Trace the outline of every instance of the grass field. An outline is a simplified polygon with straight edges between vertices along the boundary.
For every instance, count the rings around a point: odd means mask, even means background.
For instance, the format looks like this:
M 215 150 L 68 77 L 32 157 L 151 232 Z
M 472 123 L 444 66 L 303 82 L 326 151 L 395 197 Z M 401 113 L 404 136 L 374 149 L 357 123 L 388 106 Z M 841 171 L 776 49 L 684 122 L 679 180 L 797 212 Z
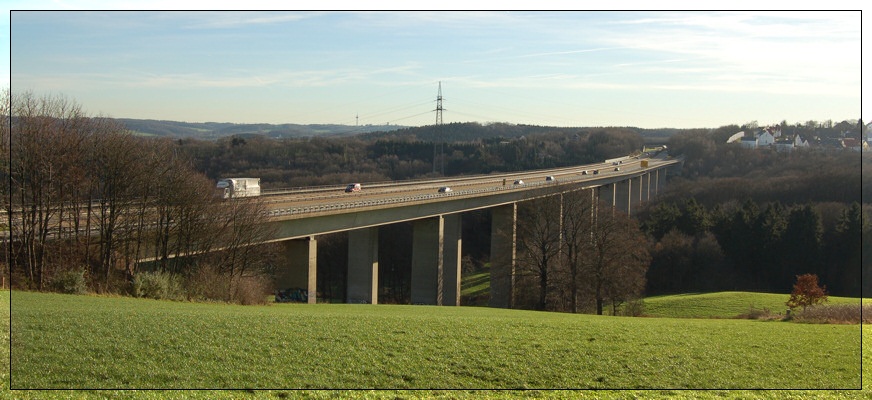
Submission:
M 860 387 L 860 325 L 828 325 L 724 319 L 641 318 L 605 317 L 468 307 L 349 305 L 344 304 L 243 306 L 16 292 L 12 296 L 12 388 L 105 388 L 98 391 L 9 391 L 9 369 L 0 371 L 4 398 L 331 398 L 342 397 L 369 398 L 624 398 L 641 397 L 722 398 L 864 398 L 868 390 L 752 391 L 723 389 L 847 389 Z M 123 388 L 247 388 L 271 390 L 239 391 L 127 391 Z M 686 307 L 687 295 L 650 299 L 664 309 Z M 746 293 L 725 294 L 721 304 L 742 304 L 739 313 L 748 309 Z M 391 389 L 371 391 L 292 391 L 288 388 L 347 389 Z M 556 391 L 550 389 L 645 389 L 640 391 Z M 727 306 L 713 316 L 731 315 L 737 306 Z M 528 389 L 521 391 L 478 391 L 473 389 Z M 0 292 L 3 305 L 9 300 L 9 291 Z M 694 316 L 698 312 L 684 310 L 676 315 Z M 765 295 L 755 299 L 763 308 Z M 10 359 L 3 349 L 0 358 Z
M 691 318 L 733 318 L 748 311 L 753 308 L 759 310 L 767 309 L 773 314 L 784 314 L 787 308 L 785 304 L 790 296 L 785 294 L 756 293 L 748 292 L 717 292 L 719 293 L 687 294 L 649 297 L 644 300 L 646 315 L 656 317 Z M 826 304 L 858 304 L 859 300 L 855 298 L 829 297 Z M 870 299 L 866 299 L 867 304 Z

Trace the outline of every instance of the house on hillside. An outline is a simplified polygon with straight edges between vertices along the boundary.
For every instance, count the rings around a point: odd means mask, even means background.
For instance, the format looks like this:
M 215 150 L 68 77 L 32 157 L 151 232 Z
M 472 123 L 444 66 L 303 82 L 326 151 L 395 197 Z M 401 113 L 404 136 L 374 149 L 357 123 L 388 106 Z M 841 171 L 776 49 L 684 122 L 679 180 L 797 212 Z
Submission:
M 746 136 L 742 138 L 740 142 L 743 147 L 750 148 L 767 148 L 771 146 L 775 143 L 775 136 L 767 130 L 762 130 L 757 133 L 750 136 Z M 777 132 L 779 136 L 781 136 L 780 129 Z
M 779 138 L 775 143 L 776 150 L 782 152 L 789 152 L 798 149 L 803 149 L 809 147 L 809 143 L 800 136 L 801 135 L 795 134 L 793 139 L 786 137 Z
M 766 130 L 765 130 L 757 134 L 757 147 L 767 147 L 775 143 L 775 138 L 774 134 Z M 780 131 L 781 130 L 777 131 L 780 137 Z
M 766 132 L 773 136 L 776 139 L 782 136 L 782 133 L 781 128 L 776 126 L 777 127 L 770 127 L 764 128 L 764 132 Z
M 740 140 L 740 144 L 745 148 L 757 148 L 758 141 L 756 136 L 745 136 Z
M 843 138 L 842 141 L 842 147 L 846 149 L 857 151 L 868 151 L 869 149 L 867 142 L 854 138 Z

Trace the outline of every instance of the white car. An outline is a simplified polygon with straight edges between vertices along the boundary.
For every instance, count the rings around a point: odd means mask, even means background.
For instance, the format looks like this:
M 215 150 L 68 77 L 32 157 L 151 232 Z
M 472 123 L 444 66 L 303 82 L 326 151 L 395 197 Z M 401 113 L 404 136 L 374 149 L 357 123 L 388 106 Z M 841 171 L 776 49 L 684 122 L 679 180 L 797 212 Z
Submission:
M 449 187 L 440 187 L 438 190 L 438 192 L 442 193 L 446 193 L 454 191 Z
M 555 181 L 555 180 L 554 176 L 549 176 L 551 175 L 547 176 L 546 176 L 545 180 L 548 181 Z
M 524 184 L 523 180 L 519 180 L 521 179 L 514 181 L 514 184 L 517 185 L 522 185 Z

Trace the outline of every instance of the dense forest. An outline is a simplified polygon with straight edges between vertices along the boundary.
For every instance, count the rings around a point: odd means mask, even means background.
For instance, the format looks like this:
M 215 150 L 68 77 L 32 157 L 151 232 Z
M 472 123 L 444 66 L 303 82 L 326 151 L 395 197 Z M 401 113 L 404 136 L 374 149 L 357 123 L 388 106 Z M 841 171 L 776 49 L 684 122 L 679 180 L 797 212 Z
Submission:
M 681 175 L 672 178 L 663 194 L 639 213 L 638 217 L 653 243 L 647 290 L 649 294 L 727 290 L 749 290 L 788 293 L 797 274 L 815 273 L 834 295 L 857 296 L 872 291 L 870 282 L 861 283 L 861 265 L 864 274 L 871 273 L 872 257 L 861 249 L 872 245 L 872 237 L 868 220 L 870 205 L 862 200 L 871 198 L 872 162 L 857 151 L 812 150 L 789 152 L 743 148 L 738 145 L 720 143 L 717 133 L 679 133 L 669 140 L 670 152 L 686 158 Z

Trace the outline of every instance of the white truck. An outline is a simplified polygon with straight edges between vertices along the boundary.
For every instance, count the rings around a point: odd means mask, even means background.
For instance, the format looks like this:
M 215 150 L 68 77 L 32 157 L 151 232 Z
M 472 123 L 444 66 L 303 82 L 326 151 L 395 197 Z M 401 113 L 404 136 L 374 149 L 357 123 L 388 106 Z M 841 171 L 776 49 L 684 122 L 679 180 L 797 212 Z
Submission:
M 230 198 L 247 197 L 253 197 L 260 196 L 261 192 L 260 183 L 260 178 L 224 178 L 217 181 L 217 187 L 220 196 L 226 199 Z

